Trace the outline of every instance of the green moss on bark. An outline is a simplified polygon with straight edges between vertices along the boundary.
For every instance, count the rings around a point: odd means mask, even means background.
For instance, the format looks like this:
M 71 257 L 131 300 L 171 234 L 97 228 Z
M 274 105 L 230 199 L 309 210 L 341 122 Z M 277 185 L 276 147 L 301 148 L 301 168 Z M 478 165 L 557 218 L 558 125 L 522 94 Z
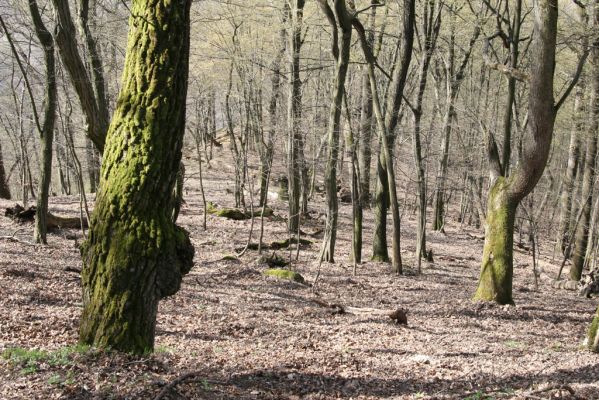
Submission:
M 487 230 L 485 240 L 480 278 L 476 292 L 473 298 L 474 301 L 492 301 L 501 304 L 513 304 L 512 293 L 513 265 L 513 235 L 516 205 L 510 202 L 507 193 L 507 181 L 501 176 L 491 189 L 489 196 L 487 218 Z

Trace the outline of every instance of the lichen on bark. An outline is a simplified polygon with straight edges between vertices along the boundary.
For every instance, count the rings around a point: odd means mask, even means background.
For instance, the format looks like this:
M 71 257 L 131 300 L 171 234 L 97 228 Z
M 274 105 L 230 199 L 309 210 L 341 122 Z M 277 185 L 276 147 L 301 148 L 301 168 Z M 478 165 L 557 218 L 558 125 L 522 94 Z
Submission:
M 157 308 L 160 299 L 174 294 L 179 290 L 182 278 L 192 268 L 194 250 L 187 232 L 174 224 L 172 195 L 180 162 L 185 120 L 185 104 L 187 88 L 189 44 L 189 1 L 133 0 L 129 38 L 121 92 L 107 138 L 101 173 L 101 183 L 92 219 L 89 237 L 82 247 L 84 266 L 82 276 L 84 307 L 80 327 L 80 343 L 140 354 L 153 350 Z

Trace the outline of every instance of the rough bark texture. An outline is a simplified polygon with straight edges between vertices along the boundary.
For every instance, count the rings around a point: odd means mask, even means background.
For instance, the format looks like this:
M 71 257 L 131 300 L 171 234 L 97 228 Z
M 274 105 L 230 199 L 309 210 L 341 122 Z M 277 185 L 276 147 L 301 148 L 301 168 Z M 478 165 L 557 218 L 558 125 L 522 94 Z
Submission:
M 29 6 L 30 12 L 37 36 L 44 50 L 45 72 L 46 81 L 45 86 L 44 113 L 44 119 L 41 132 L 39 132 L 41 144 L 40 149 L 40 174 L 38 192 L 34 238 L 35 242 L 47 244 L 47 222 L 49 190 L 51 181 L 52 169 L 54 127 L 56 118 L 57 98 L 57 90 L 55 68 L 54 41 L 51 34 L 46 28 L 42 20 L 37 4 L 35 0 L 29 0 Z
M 497 170 L 492 170 L 494 176 L 489 194 L 489 199 L 485 245 L 478 288 L 474 296 L 475 300 L 493 301 L 503 304 L 513 303 L 512 292 L 513 257 L 512 252 L 514 220 L 512 216 L 521 200 L 533 190 L 542 175 L 548 159 L 553 133 L 556 110 L 553 97 L 553 89 L 558 9 L 557 0 L 536 0 L 534 4 L 534 42 L 531 48 L 531 65 L 528 109 L 529 115 L 529 134 L 523 139 L 521 159 L 519 165 L 508 178 L 497 176 Z
M 187 88 L 189 47 L 189 1 L 133 0 L 127 52 L 121 92 L 107 138 L 104 161 L 101 172 L 101 187 L 94 210 L 89 238 L 82 248 L 84 267 L 82 274 L 83 294 L 83 311 L 80 328 L 80 341 L 86 344 L 136 353 L 144 353 L 153 349 L 158 300 L 178 292 L 182 276 L 191 270 L 194 251 L 186 231 L 173 224 L 171 198 L 180 161 L 185 119 L 185 104 Z

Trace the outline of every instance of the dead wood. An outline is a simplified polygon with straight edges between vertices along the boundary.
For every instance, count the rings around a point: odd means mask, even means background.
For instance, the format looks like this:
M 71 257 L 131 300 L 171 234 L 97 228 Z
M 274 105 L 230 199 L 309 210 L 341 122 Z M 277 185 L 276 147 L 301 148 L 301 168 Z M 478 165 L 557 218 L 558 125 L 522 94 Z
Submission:
M 81 218 L 77 217 L 66 217 L 55 215 L 51 213 L 47 213 L 47 226 L 48 230 L 65 229 L 81 229 Z M 36 207 L 32 206 L 26 209 L 22 206 L 16 203 L 14 207 L 5 208 L 5 215 L 17 222 L 21 223 L 34 222 L 36 211 Z M 84 218 L 82 227 L 87 228 L 88 226 L 87 222 Z
M 344 314 L 368 316 L 388 316 L 394 323 L 402 325 L 407 325 L 407 315 L 406 310 L 399 308 L 395 310 L 389 310 L 373 308 L 362 308 L 346 306 L 334 303 L 329 303 L 321 299 L 315 298 L 310 299 L 313 303 L 325 308 L 331 309 L 333 314 Z

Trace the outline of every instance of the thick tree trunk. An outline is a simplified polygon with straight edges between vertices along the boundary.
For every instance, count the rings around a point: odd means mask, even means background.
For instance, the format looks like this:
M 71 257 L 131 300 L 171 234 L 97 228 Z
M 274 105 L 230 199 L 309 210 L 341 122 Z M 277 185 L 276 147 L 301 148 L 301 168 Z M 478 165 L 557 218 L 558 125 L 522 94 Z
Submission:
M 82 248 L 84 267 L 82 274 L 83 296 L 83 311 L 80 327 L 80 343 L 140 354 L 153 350 L 157 309 L 159 300 L 178 291 L 183 275 L 191 270 L 194 251 L 186 231 L 173 224 L 171 200 L 180 161 L 185 122 L 185 111 L 188 75 L 189 40 L 189 12 L 191 1 L 165 3 L 157 0 L 134 0 L 131 7 L 130 28 L 123 80 L 123 85 L 107 139 L 100 185 L 88 240 Z
M 521 200 L 533 190 L 543 173 L 550 151 L 556 112 L 553 96 L 553 86 L 557 29 L 558 4 L 556 0 L 535 0 L 534 5 L 534 42 L 532 46 L 528 111 L 529 115 L 529 134 L 523 143 L 520 164 L 508 178 L 503 178 L 496 146 L 492 138 L 489 144 L 489 154 L 491 169 L 492 188 L 489 194 L 489 201 L 485 245 L 478 288 L 474 296 L 475 300 L 493 301 L 503 304 L 513 303 L 512 294 L 513 255 L 512 251 L 514 222 L 513 214 Z

